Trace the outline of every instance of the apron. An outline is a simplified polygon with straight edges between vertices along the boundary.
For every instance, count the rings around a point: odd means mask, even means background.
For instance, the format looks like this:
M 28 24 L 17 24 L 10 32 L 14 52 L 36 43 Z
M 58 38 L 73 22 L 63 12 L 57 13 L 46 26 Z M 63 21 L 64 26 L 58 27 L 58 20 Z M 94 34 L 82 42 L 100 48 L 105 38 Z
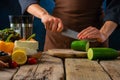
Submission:
M 93 26 L 98 28 L 99 29 L 102 24 L 101 25 L 102 21 L 101 17 L 102 15 L 102 10 L 101 8 L 103 0 L 55 0 L 55 5 L 56 5 L 53 12 L 53 16 L 57 17 L 61 19 L 64 25 L 64 27 L 66 27 L 76 31 L 79 32 L 84 29 L 88 27 L 89 26 Z M 55 32 L 52 32 L 48 30 L 46 32 L 46 39 L 44 49 L 45 51 L 49 49 L 57 48 L 60 49 L 66 49 L 70 48 L 71 43 L 74 39 L 64 36 L 59 33 Z M 96 42 L 94 43 L 90 43 L 90 47 L 97 47 L 104 46 L 104 44 L 102 43 Z

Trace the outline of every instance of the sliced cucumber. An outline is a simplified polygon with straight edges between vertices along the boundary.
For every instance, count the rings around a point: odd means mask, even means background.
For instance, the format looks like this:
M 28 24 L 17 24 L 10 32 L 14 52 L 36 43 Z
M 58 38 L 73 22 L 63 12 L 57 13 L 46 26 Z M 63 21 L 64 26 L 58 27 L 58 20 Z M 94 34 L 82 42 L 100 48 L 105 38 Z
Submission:
M 89 48 L 89 42 L 85 40 L 75 40 L 77 41 L 73 41 L 71 44 L 71 49 L 81 51 L 87 51 Z
M 101 59 L 107 60 L 108 59 L 114 59 L 118 57 L 118 53 L 117 50 L 110 48 L 89 48 L 88 51 L 87 55 L 88 59 L 92 60 Z

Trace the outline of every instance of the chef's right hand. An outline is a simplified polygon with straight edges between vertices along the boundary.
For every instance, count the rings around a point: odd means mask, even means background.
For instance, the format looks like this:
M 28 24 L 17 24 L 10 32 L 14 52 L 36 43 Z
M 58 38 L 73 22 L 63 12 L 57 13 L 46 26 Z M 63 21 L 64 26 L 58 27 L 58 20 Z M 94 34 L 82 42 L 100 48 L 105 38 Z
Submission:
M 46 29 L 49 30 L 53 31 L 54 32 L 61 32 L 63 29 L 63 24 L 61 20 L 61 19 L 55 17 L 48 14 L 46 14 L 42 16 L 41 19 L 42 23 L 44 24 Z

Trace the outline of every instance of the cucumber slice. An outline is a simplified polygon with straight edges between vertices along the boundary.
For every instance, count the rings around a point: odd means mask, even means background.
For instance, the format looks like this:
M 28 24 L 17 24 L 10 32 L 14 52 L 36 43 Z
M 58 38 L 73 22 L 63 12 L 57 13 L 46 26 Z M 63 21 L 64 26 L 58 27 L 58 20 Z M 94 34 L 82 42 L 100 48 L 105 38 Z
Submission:
M 71 49 L 81 51 L 87 51 L 89 48 L 89 42 L 86 40 L 76 40 L 78 41 L 73 41 L 71 44 Z
M 89 48 L 88 51 L 87 55 L 88 59 L 92 60 L 101 59 L 107 60 L 108 59 L 114 59 L 118 57 L 118 53 L 117 50 L 110 48 Z

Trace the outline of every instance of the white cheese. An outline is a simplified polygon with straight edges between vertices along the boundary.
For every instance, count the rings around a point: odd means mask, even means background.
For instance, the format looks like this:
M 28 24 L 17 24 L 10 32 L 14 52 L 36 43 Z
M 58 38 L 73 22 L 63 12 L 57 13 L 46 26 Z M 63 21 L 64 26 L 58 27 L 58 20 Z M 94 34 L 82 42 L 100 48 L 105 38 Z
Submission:
M 36 41 L 15 41 L 15 47 L 25 47 L 36 50 L 38 49 L 38 42 Z
M 37 53 L 38 47 L 38 42 L 36 41 L 15 41 L 14 48 L 14 50 L 21 49 L 25 50 L 27 55 L 31 55 Z

